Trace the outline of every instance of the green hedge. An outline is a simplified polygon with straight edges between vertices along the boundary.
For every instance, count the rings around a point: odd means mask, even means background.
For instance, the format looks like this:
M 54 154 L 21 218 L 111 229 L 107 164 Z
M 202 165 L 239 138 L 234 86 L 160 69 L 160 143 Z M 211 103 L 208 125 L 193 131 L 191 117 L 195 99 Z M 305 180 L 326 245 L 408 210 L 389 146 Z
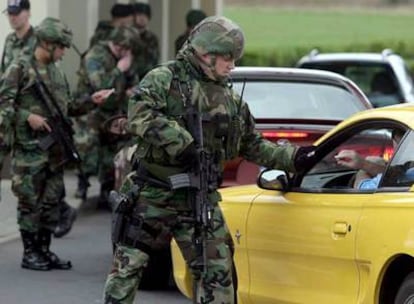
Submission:
M 267 49 L 259 50 L 246 50 L 242 59 L 240 60 L 239 65 L 246 66 L 280 66 L 289 67 L 294 66 L 301 57 L 309 53 L 312 49 L 316 48 L 321 52 L 380 52 L 387 48 L 391 49 L 396 53 L 402 56 L 406 62 L 410 70 L 414 72 L 414 43 L 408 44 L 404 41 L 399 41 L 394 43 L 389 44 L 382 42 L 374 42 L 364 45 L 358 44 L 342 46 L 338 47 L 334 46 L 321 46 L 295 47 L 290 49 L 272 50 Z

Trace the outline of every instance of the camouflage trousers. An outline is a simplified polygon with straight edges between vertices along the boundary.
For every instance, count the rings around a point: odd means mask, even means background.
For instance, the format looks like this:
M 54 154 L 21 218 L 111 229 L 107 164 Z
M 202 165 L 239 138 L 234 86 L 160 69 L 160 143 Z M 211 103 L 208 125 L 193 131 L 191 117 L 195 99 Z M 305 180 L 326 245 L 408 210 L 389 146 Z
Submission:
M 99 140 L 97 135 L 97 131 L 88 124 L 88 117 L 89 116 L 85 115 L 75 119 L 75 130 L 74 141 L 79 152 L 82 162 L 81 164 L 83 172 L 88 176 L 92 176 L 97 175 L 98 171 L 99 155 L 98 156 L 99 144 Z
M 58 205 L 64 190 L 63 169 L 52 173 L 46 162 L 36 165 L 24 166 L 16 164 L 13 159 L 12 191 L 18 200 L 17 219 L 20 230 L 31 232 L 36 232 L 43 228 L 53 232 L 59 219 L 59 210 Z
M 107 278 L 104 293 L 105 304 L 129 304 L 134 302 L 134 297 L 142 276 L 143 270 L 146 266 L 150 257 L 150 251 L 169 246 L 172 237 L 174 237 L 193 276 L 196 286 L 196 303 L 211 303 L 230 304 L 234 302 L 234 291 L 232 279 L 232 257 L 230 248 L 228 244 L 229 232 L 223 218 L 221 210 L 217 204 L 214 208 L 212 226 L 208 233 L 207 248 L 207 268 L 203 274 L 198 264 L 200 248 L 196 248 L 193 241 L 194 225 L 185 221 L 179 221 L 180 217 L 187 217 L 191 216 L 187 206 L 186 193 L 182 192 L 173 193 L 148 186 L 143 188 L 140 194 L 139 201 L 136 205 L 131 216 L 135 223 L 139 222 L 140 229 L 132 228 L 134 235 L 128 233 L 127 227 L 126 235 L 136 242 L 134 246 L 130 244 L 118 244 L 113 258 L 112 269 Z

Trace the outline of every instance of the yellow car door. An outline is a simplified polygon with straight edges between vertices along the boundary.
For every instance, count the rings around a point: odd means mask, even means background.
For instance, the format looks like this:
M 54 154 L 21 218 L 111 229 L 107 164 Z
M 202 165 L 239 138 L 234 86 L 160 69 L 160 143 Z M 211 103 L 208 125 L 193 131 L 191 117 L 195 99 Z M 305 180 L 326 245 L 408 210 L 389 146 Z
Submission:
M 299 303 L 316 304 L 327 303 L 344 304 L 355 303 L 358 295 L 359 279 L 358 269 L 355 260 L 355 239 L 362 208 L 364 202 L 370 199 L 373 194 L 347 194 L 308 193 L 290 192 L 282 195 L 278 192 L 267 191 L 260 196 L 256 198 L 249 212 L 247 238 L 250 274 L 252 278 L 250 290 L 250 298 L 252 303 Z

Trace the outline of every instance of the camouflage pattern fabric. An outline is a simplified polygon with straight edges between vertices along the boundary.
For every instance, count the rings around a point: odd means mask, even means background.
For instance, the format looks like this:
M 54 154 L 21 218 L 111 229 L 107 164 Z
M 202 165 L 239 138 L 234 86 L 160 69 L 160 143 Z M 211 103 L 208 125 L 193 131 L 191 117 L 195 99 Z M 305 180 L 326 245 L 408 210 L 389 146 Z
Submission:
M 152 187 L 146 186 L 142 189 L 141 195 L 143 199 L 138 201 L 132 215 L 133 219 L 151 227 L 149 232 L 144 229 L 139 230 L 136 237 L 141 242 L 150 246 L 154 250 L 169 246 L 172 236 L 176 240 L 199 286 L 198 303 L 231 303 L 234 296 L 232 281 L 232 261 L 228 240 L 229 232 L 226 226 L 220 209 L 216 202 L 213 214 L 213 224 L 209 233 L 210 239 L 207 245 L 208 257 L 207 273 L 201 281 L 202 274 L 196 264 L 196 249 L 193 243 L 193 237 L 194 229 L 193 224 L 178 222 L 177 218 L 183 216 L 187 217 L 191 216 L 191 212 L 186 203 L 186 191 L 178 191 L 174 193 Z M 150 257 L 147 253 L 142 250 L 128 246 L 118 244 L 114 256 L 112 268 L 107 280 L 105 288 L 105 303 L 133 303 L 135 294 L 141 279 L 143 270 L 146 266 Z M 124 183 L 122 191 L 128 191 L 128 186 L 131 182 L 132 173 Z
M 134 59 L 134 64 L 137 68 L 140 79 L 142 79 L 146 73 L 158 64 L 160 56 L 159 43 L 157 36 L 152 32 L 148 30 L 144 30 L 146 31 L 141 32 L 140 36 L 142 45 L 139 49 L 139 51 L 136 55 Z
M 38 231 L 41 226 L 53 230 L 58 218 L 58 203 L 63 192 L 63 171 L 59 165 L 62 160 L 63 154 L 59 145 L 55 145 L 47 151 L 43 151 L 38 145 L 40 139 L 47 135 L 47 131 L 34 131 L 27 122 L 27 118 L 32 112 L 47 118 L 49 115 L 43 104 L 35 94 L 32 87 L 37 76 L 32 66 L 34 58 L 24 54 L 12 63 L 0 80 L 0 117 L 2 130 L 5 130 L 6 134 L 14 134 L 12 166 L 13 170 L 12 189 L 18 200 L 18 221 L 20 229 L 32 232 Z M 55 99 L 63 113 L 71 111 L 76 111 L 77 105 L 72 101 L 67 80 L 56 64 L 52 63 L 46 66 L 38 67 L 41 78 L 51 92 L 60 92 L 54 95 Z
M 88 119 L 88 115 L 83 115 L 74 119 L 74 128 L 75 132 L 74 137 L 74 141 L 79 153 L 82 160 L 81 166 L 83 171 L 86 176 L 94 176 L 98 174 L 99 154 L 98 156 L 99 148 L 98 133 L 91 125 Z
M 202 112 L 203 116 L 212 118 L 203 123 L 203 136 L 205 152 L 214 155 L 214 165 L 219 168 L 218 185 L 225 161 L 239 156 L 263 166 L 280 169 L 293 172 L 296 147 L 289 145 L 280 146 L 265 139 L 255 129 L 255 123 L 248 106 L 231 88 L 228 79 L 212 82 L 202 71 L 200 64 L 191 47 L 187 45 L 178 53 L 177 60 L 151 70 L 142 80 L 129 101 L 128 114 L 128 127 L 131 133 L 137 137 L 137 149 L 134 156 L 157 179 L 164 180 L 173 172 L 183 172 L 189 160 L 180 160 L 180 154 L 194 141 L 186 126 L 184 101 L 178 85 L 184 90 L 183 84 L 190 89 L 185 91 L 189 102 Z M 172 236 L 176 239 L 197 282 L 197 303 L 234 303 L 231 268 L 232 264 L 228 242 L 229 233 L 217 203 L 220 199 L 218 191 L 211 190 L 209 200 L 214 208 L 214 224 L 208 243 L 208 272 L 201 278 L 199 270 L 194 267 L 193 226 L 183 223 L 176 223 L 177 216 L 192 214 L 187 202 L 187 192 L 181 189 L 174 192 L 163 188 L 157 188 L 147 182 L 142 189 L 131 216 L 147 226 L 136 232 L 136 247 L 121 243 L 114 258 L 112 270 L 107 279 L 105 290 L 106 303 L 131 303 L 143 268 L 147 260 L 145 253 L 149 249 L 156 249 L 168 243 Z M 127 191 L 131 182 L 127 178 L 121 191 Z M 148 231 L 159 231 L 155 235 Z
M 139 76 L 131 70 L 126 73 L 122 73 L 117 67 L 117 60 L 113 55 L 108 46 L 108 41 L 99 42 L 88 51 L 85 56 L 79 72 L 79 77 L 77 89 L 78 94 L 91 93 L 96 90 L 103 89 L 115 88 L 115 93 L 110 96 L 105 103 L 91 112 L 87 119 L 89 123 L 86 137 L 86 144 L 80 146 L 81 150 L 84 155 L 90 153 L 87 160 L 91 167 L 85 167 L 85 172 L 89 171 L 93 174 L 95 164 L 99 158 L 98 176 L 101 183 L 108 181 L 113 182 L 114 178 L 114 167 L 113 160 L 115 155 L 121 148 L 125 144 L 122 139 L 107 133 L 103 127 L 103 123 L 112 116 L 122 113 L 126 113 L 128 100 L 126 94 L 126 90 L 139 82 Z M 83 135 L 76 135 L 78 144 L 83 141 L 78 138 Z M 91 153 L 91 151 L 95 152 L 98 147 L 97 153 Z
M 31 27 L 24 37 L 20 38 L 17 37 L 16 33 L 11 33 L 7 36 L 5 41 L 1 64 L 0 73 L 0 77 L 11 64 L 19 55 L 22 52 L 29 54 L 33 53 L 34 48 L 36 44 L 36 37 L 35 39 L 33 28 Z M 6 157 L 10 154 L 12 141 L 11 134 L 3 134 L 0 127 L 0 171 L 2 170 L 3 164 Z M 5 141 L 6 136 L 9 138 Z
M 226 18 L 218 16 L 210 16 L 201 21 L 191 32 L 189 36 L 189 42 L 196 51 L 200 54 L 207 54 L 209 53 L 214 54 L 231 55 L 236 61 L 242 57 L 244 48 L 244 37 L 242 32 L 238 25 Z
M 70 48 L 72 43 L 72 31 L 63 22 L 58 19 L 50 17 L 46 17 L 35 29 L 35 35 L 41 40 L 62 45 L 67 48 Z
M 30 53 L 33 51 L 36 43 L 36 38 L 35 38 L 32 26 L 29 31 L 22 38 L 18 38 L 15 32 L 9 34 L 6 38 L 4 45 L 0 71 L 1 71 L 0 76 L 3 74 L 10 65 L 13 60 L 17 58 L 21 51 L 24 49 L 25 52 Z

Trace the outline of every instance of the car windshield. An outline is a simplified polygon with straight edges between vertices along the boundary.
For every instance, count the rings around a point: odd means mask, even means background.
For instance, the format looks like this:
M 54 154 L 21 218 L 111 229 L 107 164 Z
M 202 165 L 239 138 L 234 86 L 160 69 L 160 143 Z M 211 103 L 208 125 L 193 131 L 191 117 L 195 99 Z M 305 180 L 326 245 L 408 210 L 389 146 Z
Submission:
M 358 98 L 343 88 L 336 86 L 318 83 L 291 82 L 259 81 L 247 81 L 243 93 L 243 98 L 248 104 L 251 112 L 256 119 L 270 118 L 299 119 L 317 119 L 342 120 L 355 113 L 365 109 Z M 244 83 L 240 81 L 234 81 L 234 88 L 240 95 Z

